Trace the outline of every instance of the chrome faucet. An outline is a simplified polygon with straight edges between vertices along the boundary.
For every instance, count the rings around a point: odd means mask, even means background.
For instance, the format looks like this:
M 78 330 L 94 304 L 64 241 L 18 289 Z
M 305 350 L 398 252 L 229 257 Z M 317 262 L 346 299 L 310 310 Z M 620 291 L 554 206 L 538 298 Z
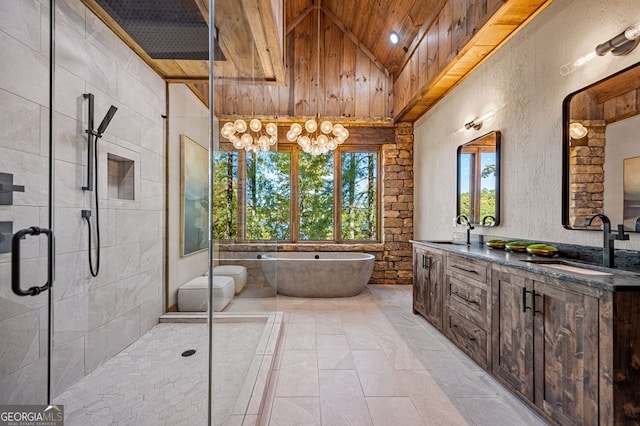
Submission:
M 615 265 L 614 240 L 629 240 L 629 235 L 625 233 L 623 224 L 618 225 L 618 229 L 617 233 L 611 233 L 611 224 L 609 218 L 603 214 L 597 214 L 586 220 L 585 226 L 589 226 L 595 218 L 599 218 L 602 222 L 603 226 L 603 266 L 613 268 Z
M 458 224 L 462 224 L 461 219 L 465 219 L 464 220 L 466 224 L 466 244 L 470 246 L 470 231 L 475 228 L 474 227 L 470 222 L 468 218 L 468 217 L 463 214 L 459 214 L 455 219 L 455 223 Z

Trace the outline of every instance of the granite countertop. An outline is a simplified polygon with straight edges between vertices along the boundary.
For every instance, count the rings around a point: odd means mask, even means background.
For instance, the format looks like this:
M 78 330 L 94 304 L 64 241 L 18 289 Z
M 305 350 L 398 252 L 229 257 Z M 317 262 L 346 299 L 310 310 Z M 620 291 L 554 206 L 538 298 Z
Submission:
M 613 268 L 606 268 L 590 264 L 582 263 L 560 257 L 554 258 L 548 258 L 533 256 L 523 253 L 510 252 L 505 250 L 491 249 L 479 243 L 473 243 L 469 245 L 444 241 L 410 240 L 411 243 L 437 249 L 507 266 L 558 279 L 570 280 L 584 285 L 609 291 L 640 291 L 640 273 Z M 563 263 L 567 265 L 579 267 L 602 272 L 610 273 L 612 275 L 592 275 L 558 269 L 536 263 L 536 261 L 546 261 Z

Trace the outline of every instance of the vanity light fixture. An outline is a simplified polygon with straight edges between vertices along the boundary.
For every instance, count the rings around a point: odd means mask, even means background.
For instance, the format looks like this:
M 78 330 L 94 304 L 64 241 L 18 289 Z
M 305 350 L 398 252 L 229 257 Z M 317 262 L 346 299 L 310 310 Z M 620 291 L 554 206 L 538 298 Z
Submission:
M 617 56 L 625 55 L 631 52 L 640 42 L 640 24 L 637 24 L 628 28 L 624 31 L 611 39 L 597 46 L 595 50 L 598 56 L 603 56 L 610 52 L 614 55 Z
M 630 53 L 640 42 L 640 23 L 628 28 L 624 31 L 611 39 L 598 45 L 595 50 L 579 58 L 573 62 L 565 64 L 560 67 L 560 75 L 565 76 L 579 68 L 598 56 L 603 56 L 610 52 L 616 56 L 621 56 Z
M 495 110 L 490 110 L 484 114 L 464 124 L 464 126 L 454 132 L 454 136 L 455 135 L 464 131 L 472 129 L 478 130 L 482 127 L 483 123 L 495 117 Z
M 573 61 L 575 62 L 565 64 L 560 67 L 560 75 L 565 76 L 576 70 L 576 69 L 581 67 L 593 59 L 597 57 L 596 52 L 591 52 Z
M 394 31 L 390 33 L 389 38 L 390 42 L 395 45 L 398 44 L 399 40 L 399 36 L 397 32 Z

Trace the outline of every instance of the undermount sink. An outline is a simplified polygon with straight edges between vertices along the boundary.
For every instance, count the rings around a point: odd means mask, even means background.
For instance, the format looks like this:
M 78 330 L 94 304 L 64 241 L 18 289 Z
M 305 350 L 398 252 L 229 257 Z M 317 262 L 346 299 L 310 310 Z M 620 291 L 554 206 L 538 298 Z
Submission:
M 541 265 L 552 268 L 574 273 L 586 275 L 603 276 L 610 276 L 614 274 L 607 272 L 595 269 L 591 269 L 586 267 L 578 266 L 567 262 L 555 260 L 524 260 L 524 261 Z

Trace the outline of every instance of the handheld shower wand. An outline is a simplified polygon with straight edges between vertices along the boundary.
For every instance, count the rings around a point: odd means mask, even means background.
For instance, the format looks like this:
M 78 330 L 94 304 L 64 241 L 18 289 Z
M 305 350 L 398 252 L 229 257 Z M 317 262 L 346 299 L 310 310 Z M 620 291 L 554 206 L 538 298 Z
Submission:
M 91 210 L 82 209 L 81 214 L 86 221 L 88 226 L 88 252 L 90 271 L 93 278 L 98 276 L 100 264 L 100 234 L 99 213 L 98 184 L 93 189 L 94 175 L 96 182 L 98 177 L 98 155 L 97 144 L 98 140 L 106 130 L 117 110 L 112 104 L 107 113 L 100 124 L 97 130 L 94 129 L 94 95 L 89 93 L 82 96 L 89 101 L 88 110 L 88 127 L 87 131 L 88 149 L 88 158 L 87 185 L 82 188 L 84 190 L 94 191 L 95 197 L 95 204 L 97 256 L 95 270 L 91 253 L 91 247 L 92 237 L 90 216 L 91 218 Z

